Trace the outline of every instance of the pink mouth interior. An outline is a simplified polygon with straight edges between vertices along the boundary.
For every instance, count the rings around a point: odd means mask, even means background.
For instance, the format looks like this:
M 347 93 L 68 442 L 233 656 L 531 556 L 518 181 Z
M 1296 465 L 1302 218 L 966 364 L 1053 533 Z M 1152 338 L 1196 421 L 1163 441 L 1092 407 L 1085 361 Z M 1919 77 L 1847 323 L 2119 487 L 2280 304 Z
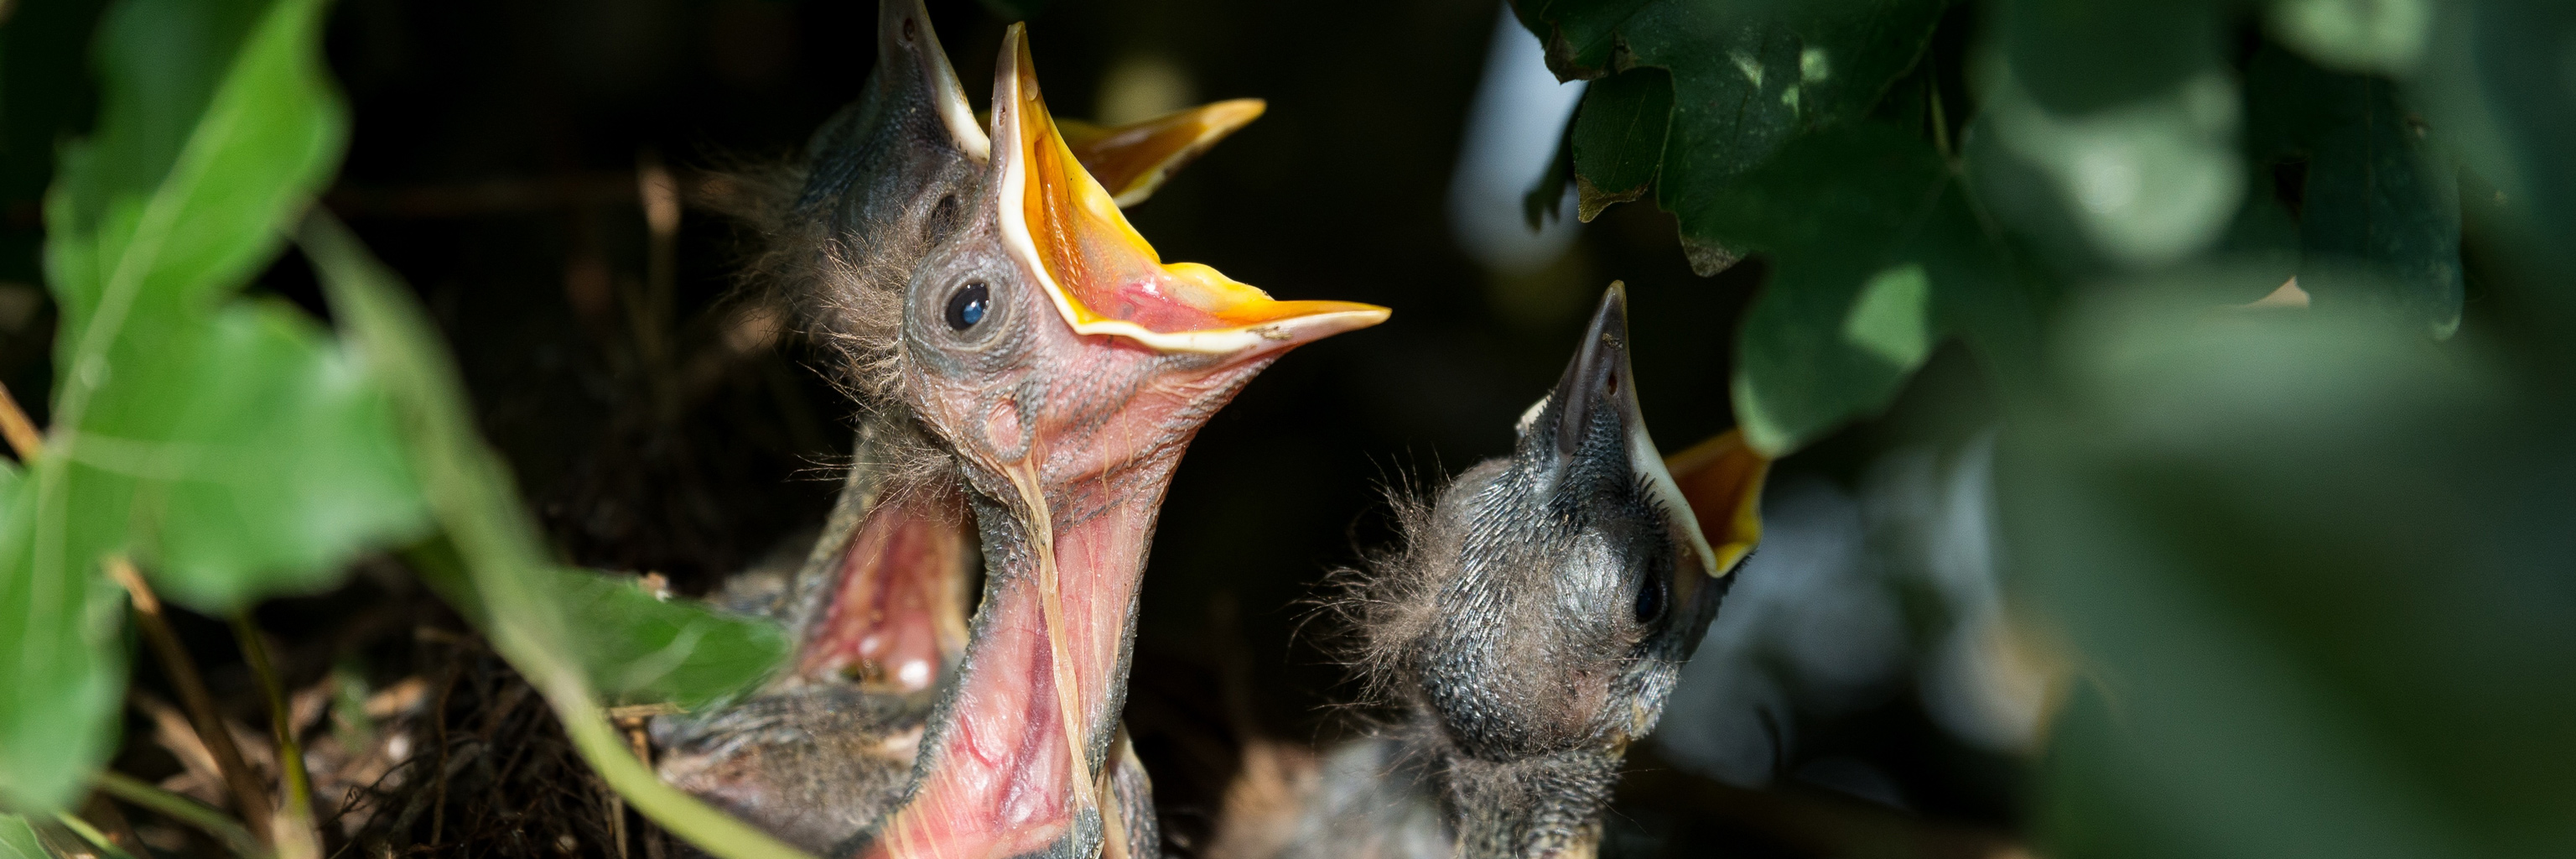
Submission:
M 1078 685 L 1082 741 L 1087 747 L 1114 729 L 1118 714 L 1107 711 L 1110 688 L 1125 639 L 1125 623 L 1138 584 L 1139 528 L 1125 504 L 1059 533 L 1055 543 L 1065 631 L 1050 637 L 1034 575 L 1014 574 L 986 601 L 974 653 L 938 749 L 924 751 L 939 756 L 905 809 L 886 822 L 867 856 L 1003 857 L 1038 851 L 1066 836 L 1077 808 L 1076 790 L 1089 794 L 1101 786 L 1084 750 L 1070 749 L 1055 686 L 1055 641 L 1063 641 Z M 1115 826 L 1120 819 L 1104 789 L 1098 794 L 1104 826 Z
M 964 585 L 967 544 L 962 499 L 950 490 L 906 493 L 886 500 L 864 520 L 843 553 L 838 585 L 824 621 L 807 642 L 797 670 L 807 676 L 837 675 L 855 678 L 865 687 L 912 693 L 934 686 L 964 646 Z

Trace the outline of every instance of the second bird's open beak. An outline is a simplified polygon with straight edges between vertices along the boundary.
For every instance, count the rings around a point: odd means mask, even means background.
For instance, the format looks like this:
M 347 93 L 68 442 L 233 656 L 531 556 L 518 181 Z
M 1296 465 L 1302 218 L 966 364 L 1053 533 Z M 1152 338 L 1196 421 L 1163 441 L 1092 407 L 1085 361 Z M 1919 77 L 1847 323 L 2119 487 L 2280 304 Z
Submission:
M 1065 321 L 1080 334 L 1124 337 L 1158 351 L 1243 356 L 1270 352 L 1385 321 L 1390 311 L 1374 305 L 1333 301 L 1277 301 L 1261 290 L 1196 263 L 1166 263 L 1122 215 L 1115 197 L 1086 169 L 1047 110 L 1038 87 L 1023 25 L 1012 25 L 1003 42 L 992 116 L 992 142 L 1001 225 L 1006 243 L 1036 277 Z M 1173 139 L 1212 142 L 1203 129 L 1191 131 L 1192 120 L 1165 131 Z
M 1555 389 L 1523 418 L 1522 433 L 1545 432 L 1550 437 L 1533 441 L 1554 445 L 1559 476 L 1583 469 L 1616 469 L 1630 472 L 1670 512 L 1676 539 L 1689 547 L 1706 575 L 1725 576 L 1750 548 L 1727 545 L 1713 549 L 1703 529 L 1707 516 L 1693 514 L 1695 500 L 1674 477 L 1648 431 L 1637 396 L 1631 359 L 1624 284 L 1613 282 L 1605 293 L 1587 329 L 1585 342 Z M 1615 422 L 1623 444 L 1605 448 L 1594 431 L 1603 422 Z

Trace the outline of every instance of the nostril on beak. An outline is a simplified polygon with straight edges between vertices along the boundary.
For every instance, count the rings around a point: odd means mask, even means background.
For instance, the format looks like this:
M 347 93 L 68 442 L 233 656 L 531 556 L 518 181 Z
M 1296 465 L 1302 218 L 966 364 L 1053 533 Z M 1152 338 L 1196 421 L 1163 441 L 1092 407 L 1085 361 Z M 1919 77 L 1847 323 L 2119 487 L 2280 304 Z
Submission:
M 1621 388 L 1629 367 L 1625 347 L 1626 321 L 1624 285 L 1615 281 L 1606 291 L 1588 327 L 1583 346 L 1565 372 L 1552 398 L 1560 410 L 1555 432 L 1558 454 L 1569 458 L 1579 453 L 1600 409 L 1631 423 L 1635 418 Z

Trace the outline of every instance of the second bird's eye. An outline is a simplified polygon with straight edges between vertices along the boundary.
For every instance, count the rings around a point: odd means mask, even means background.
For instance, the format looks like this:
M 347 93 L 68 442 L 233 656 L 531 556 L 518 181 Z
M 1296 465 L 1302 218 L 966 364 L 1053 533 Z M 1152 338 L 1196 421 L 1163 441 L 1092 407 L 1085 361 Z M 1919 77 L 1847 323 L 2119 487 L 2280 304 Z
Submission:
M 1633 617 L 1640 624 L 1651 623 L 1661 616 L 1665 607 L 1667 580 L 1662 569 L 1655 569 L 1639 583 L 1633 607 Z
M 945 319 L 952 329 L 962 331 L 974 326 L 984 319 L 990 309 L 990 288 L 983 282 L 974 282 L 966 285 L 953 294 L 947 305 Z

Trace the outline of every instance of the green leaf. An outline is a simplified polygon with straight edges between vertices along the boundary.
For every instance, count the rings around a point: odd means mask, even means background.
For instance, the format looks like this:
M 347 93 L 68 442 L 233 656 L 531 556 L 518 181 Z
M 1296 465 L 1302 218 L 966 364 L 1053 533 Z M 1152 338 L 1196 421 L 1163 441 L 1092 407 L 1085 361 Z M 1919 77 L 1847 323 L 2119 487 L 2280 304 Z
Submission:
M 633 583 L 562 569 L 549 558 L 505 466 L 474 431 L 454 369 L 429 328 L 386 271 L 336 227 L 311 227 L 304 242 L 353 341 L 380 370 L 394 402 L 407 455 L 417 469 L 446 539 L 441 550 L 415 556 L 429 561 L 431 582 L 478 623 L 542 691 L 560 683 L 584 696 L 631 694 L 640 699 L 704 703 L 759 682 L 788 650 L 782 633 L 766 622 L 720 615 L 695 604 L 660 602 Z
M 2541 524 L 2576 514 L 2565 487 L 2576 468 L 2540 401 L 2470 351 L 2425 349 L 2419 334 L 2370 311 L 2224 311 L 2211 299 L 2269 288 L 2265 272 L 2222 272 L 2097 289 L 2054 339 L 2064 393 L 2054 409 L 2028 411 L 2007 438 L 1996 480 L 2017 595 L 2067 642 L 2101 696 L 2071 707 L 2050 747 L 2039 822 L 2046 853 L 2066 857 L 2472 856 L 2565 854 L 2576 842 L 2562 810 L 2576 800 L 2576 729 L 2564 717 L 2576 704 L 2576 586 L 2562 573 L 2571 538 Z
M 218 302 L 281 249 L 280 225 L 310 200 L 337 160 L 346 122 L 319 60 L 319 0 L 177 8 L 160 0 L 136 0 L 111 12 L 100 41 L 107 107 L 97 136 L 66 148 L 58 186 L 48 199 L 48 256 L 54 291 L 65 309 L 53 446 L 36 477 L 49 487 L 36 512 L 45 550 L 34 557 L 34 575 L 50 579 L 83 574 L 108 551 L 128 551 L 182 604 L 222 615 L 266 594 L 317 589 L 364 546 L 416 530 L 422 514 L 413 481 L 394 449 L 383 395 L 310 324 L 285 305 L 224 307 Z
M 2350 302 L 2391 313 L 2437 336 L 2447 336 L 2459 323 L 2464 290 L 2460 254 L 2461 218 L 2457 188 L 2447 161 L 2428 150 L 2423 129 L 2397 101 L 2392 84 L 2378 78 L 2325 72 L 2279 50 L 2266 48 L 2249 63 L 2247 88 L 2257 122 L 2253 137 L 2257 153 L 2304 160 L 2305 170 L 2300 221 L 2301 285 L 2322 304 Z
M 2576 208 L 2576 160 L 2566 157 L 2566 141 L 2576 140 L 2576 86 L 2569 86 L 2567 47 L 2576 37 L 2576 5 L 2550 0 L 2485 0 L 2475 3 L 2438 3 L 2433 35 L 2406 100 L 2421 110 L 2446 147 L 2454 151 L 2464 166 L 2494 187 L 2493 199 L 2510 217 L 2495 225 L 2519 250 L 2556 263 L 2563 272 L 2576 269 Z
M 1708 276 L 1732 264 L 1744 251 L 1718 226 L 1724 199 L 1736 178 L 1768 159 L 1791 138 L 1863 115 L 1920 55 L 1945 4 L 1936 0 L 1842 0 L 1808 3 L 1749 0 L 1536 0 L 1520 4 L 1520 20 L 1546 44 L 1550 65 L 1562 79 L 1596 78 L 1645 66 L 1668 70 L 1672 95 L 1669 127 L 1655 179 L 1658 205 L 1679 216 L 1681 236 L 1695 271 Z M 1634 146 L 1605 147 L 1592 160 L 1577 152 L 1578 177 L 1613 195 L 1633 188 L 1643 136 Z M 1605 134 L 1620 115 L 1640 115 L 1653 86 L 1642 80 L 1593 89 L 1585 95 L 1584 112 L 1599 104 Z
M 320 60 L 320 0 L 216 3 L 128 0 L 103 22 L 97 57 L 106 86 L 96 135 L 65 147 L 47 207 L 46 266 L 62 312 L 50 443 L 15 487 L 0 529 L 0 654 L 0 767 L 0 793 L 22 810 L 54 809 L 71 799 L 110 747 L 124 676 L 120 592 L 95 571 L 109 553 L 134 552 L 180 602 L 223 613 L 264 592 L 312 587 L 366 542 L 408 530 L 418 508 L 399 460 L 389 457 L 381 397 L 283 306 L 220 309 L 222 300 L 280 250 L 280 225 L 310 201 L 338 158 L 345 122 Z
M 417 484 L 397 446 L 389 403 L 380 387 L 315 324 L 289 305 L 262 301 L 235 303 L 201 326 L 168 333 L 149 365 L 102 389 L 76 455 L 74 479 L 88 485 L 132 484 L 126 544 L 170 600 L 221 615 L 270 594 L 316 591 L 336 581 L 341 567 L 361 548 L 418 533 L 426 515 Z
M 114 741 L 113 715 L 123 697 L 126 668 L 121 631 L 125 604 L 122 590 L 84 569 L 43 579 L 33 576 L 39 479 L 15 476 L 0 489 L 0 571 L 0 688 L 10 692 L 0 695 L 0 805 L 25 810 L 59 808 L 78 796 L 90 771 L 111 752 Z
M 2245 159 L 2238 148 L 2241 101 L 2219 51 L 2219 18 L 2208 4 L 2093 4 L 2043 0 L 2006 3 L 1998 24 L 2005 49 L 1985 79 L 1984 109 L 1967 138 L 1970 169 L 1998 217 L 2032 238 L 2062 267 L 2077 270 L 2161 266 L 2188 258 L 2219 242 L 2238 213 L 2246 185 Z
M 1674 98 L 1671 74 L 1661 69 L 1645 66 L 1592 83 L 1570 127 L 1570 141 L 1578 178 L 1578 219 L 1588 223 L 1611 204 L 1638 199 L 1648 190 L 1664 157 Z
M 1957 181 L 1930 143 L 1904 130 L 1875 124 L 1858 124 L 1801 138 L 1708 209 L 1712 224 L 1768 258 L 1771 275 L 1745 318 L 1732 392 L 1739 421 L 1753 446 L 1776 458 L 1849 420 L 1881 410 L 1957 320 L 1981 333 L 2029 323 L 2005 318 L 2015 288 L 2004 259 L 1982 232 Z
M 2164 2 L 2097 2 L 2093 0 L 2006 0 L 1998 5 L 1995 32 L 2015 78 L 2044 111 L 2072 116 L 2159 97 L 2179 83 L 2212 70 L 2223 42 L 2223 21 L 2220 6 L 2205 0 L 2168 0 Z
M 2430 39 L 2436 4 L 2431 0 L 2274 0 L 2268 12 L 2269 31 L 2319 64 L 2345 71 L 2404 75 L 2420 60 Z
M 319 213 L 307 219 L 300 241 L 317 268 L 344 330 L 387 383 L 405 446 L 445 537 L 412 554 L 425 577 L 479 625 L 502 655 L 549 700 L 584 759 L 642 813 L 701 848 L 730 859 L 809 859 L 803 853 L 664 784 L 629 752 L 599 711 L 600 695 L 591 678 L 601 670 L 583 655 L 621 657 L 628 671 L 618 680 L 638 691 L 665 691 L 685 700 L 754 683 L 786 649 L 776 632 L 746 631 L 741 620 L 717 618 L 701 609 L 679 605 L 633 606 L 643 595 L 630 586 L 573 580 L 548 559 L 502 461 L 475 433 L 453 362 L 408 292 L 343 228 Z M 567 603 L 586 595 L 627 605 L 594 608 Z
M 149 338 L 130 337 L 129 329 L 150 333 L 238 288 L 276 255 L 284 240 L 282 229 L 328 179 L 340 156 L 347 121 L 321 62 L 319 36 L 323 5 L 317 0 L 187 2 L 183 0 L 126 0 L 103 21 L 98 51 L 105 83 L 98 133 L 64 149 L 57 185 L 46 201 L 47 259 L 51 287 L 64 312 L 58 342 L 58 400 L 68 398 L 82 375 L 106 372 L 82 361 L 113 360 L 110 343 L 149 349 Z
M 2256 277 L 2278 284 L 2298 275 L 2301 256 L 2300 224 L 2281 199 L 2270 170 L 2249 171 L 2245 201 L 2214 250 L 2215 254 L 2232 265 L 2264 272 Z
M 784 631 L 773 623 L 718 613 L 695 603 L 657 598 L 632 579 L 618 579 L 582 571 L 558 569 L 546 586 L 554 599 L 571 608 L 572 621 L 591 646 L 582 653 L 596 688 L 609 699 L 620 703 L 670 702 L 692 709 L 748 689 L 762 681 L 790 650 Z
M 43 849 L 35 832 L 24 817 L 13 814 L 0 814 L 0 859 L 51 859 L 49 853 Z

